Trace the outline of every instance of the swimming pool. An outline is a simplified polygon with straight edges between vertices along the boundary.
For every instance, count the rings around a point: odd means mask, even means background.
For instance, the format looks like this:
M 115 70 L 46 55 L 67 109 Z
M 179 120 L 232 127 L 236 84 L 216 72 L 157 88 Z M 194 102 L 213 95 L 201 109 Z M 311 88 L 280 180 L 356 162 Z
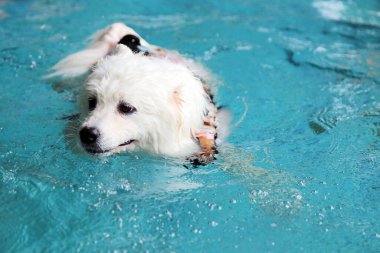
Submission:
M 296 0 L 182 1 L 51 1 L 1 1 L 0 6 L 0 103 L 0 252 L 302 252 L 380 252 L 380 4 L 377 0 L 358 1 L 300 1 Z M 77 86 L 65 87 L 59 82 L 50 83 L 41 79 L 49 67 L 68 54 L 84 47 L 86 37 L 94 31 L 116 21 L 121 21 L 136 29 L 149 42 L 179 51 L 201 61 L 222 79 L 217 99 L 219 104 L 228 105 L 237 120 L 248 106 L 249 110 L 241 125 L 233 131 L 228 144 L 221 147 L 220 159 L 213 165 L 186 169 L 181 163 L 144 154 L 123 154 L 99 160 L 76 153 L 70 147 L 70 122 L 60 118 L 77 112 Z

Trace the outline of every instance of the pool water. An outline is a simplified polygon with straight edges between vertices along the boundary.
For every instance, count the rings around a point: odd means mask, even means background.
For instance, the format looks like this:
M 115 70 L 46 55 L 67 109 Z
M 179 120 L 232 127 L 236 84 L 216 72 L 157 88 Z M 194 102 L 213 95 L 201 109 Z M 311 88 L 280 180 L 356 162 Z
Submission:
M 324 1 L 274 0 L 207 1 L 203 0 L 179 1 L 76 1 L 13 1 L 0 1 L 0 252 L 380 252 L 380 3 L 375 0 Z M 248 107 L 248 112 L 241 124 L 234 129 L 227 143 L 221 146 L 219 159 L 209 166 L 193 168 L 180 162 L 141 153 L 122 154 L 102 159 L 95 159 L 80 153 L 71 147 L 75 125 L 61 117 L 77 113 L 78 84 L 65 85 L 58 81 L 47 81 L 41 78 L 53 64 L 68 54 L 84 47 L 89 34 L 116 21 L 124 22 L 135 29 L 149 42 L 179 51 L 202 62 L 221 79 L 217 102 L 229 107 L 237 121 Z

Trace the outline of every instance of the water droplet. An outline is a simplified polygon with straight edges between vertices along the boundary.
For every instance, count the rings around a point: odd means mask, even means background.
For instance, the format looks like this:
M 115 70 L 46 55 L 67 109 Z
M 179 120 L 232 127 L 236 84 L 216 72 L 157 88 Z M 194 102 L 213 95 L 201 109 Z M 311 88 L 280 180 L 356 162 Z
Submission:
M 212 227 L 214 227 L 218 226 L 218 222 L 214 221 L 212 221 L 211 224 Z

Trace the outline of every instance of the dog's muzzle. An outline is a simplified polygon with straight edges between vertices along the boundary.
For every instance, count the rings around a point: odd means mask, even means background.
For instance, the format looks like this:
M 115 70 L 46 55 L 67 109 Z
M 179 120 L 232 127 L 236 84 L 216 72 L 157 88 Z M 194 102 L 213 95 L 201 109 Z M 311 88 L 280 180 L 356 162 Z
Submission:
M 98 129 L 91 127 L 84 127 L 80 130 L 79 134 L 82 145 L 87 152 L 94 154 L 101 154 L 119 150 L 121 148 L 127 146 L 131 144 L 136 141 L 133 139 L 129 140 L 113 148 L 109 149 L 101 149 L 98 144 L 98 140 L 100 136 L 100 133 Z

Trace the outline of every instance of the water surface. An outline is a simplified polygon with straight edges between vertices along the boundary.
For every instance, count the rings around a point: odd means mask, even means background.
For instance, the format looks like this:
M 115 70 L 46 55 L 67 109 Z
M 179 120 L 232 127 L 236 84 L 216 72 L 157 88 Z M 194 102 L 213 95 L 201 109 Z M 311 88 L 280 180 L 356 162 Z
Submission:
M 380 252 L 380 245 L 380 4 L 377 0 L 358 1 L 300 1 L 296 0 L 182 1 L 40 1 L 0 1 L 0 200 L 0 252 L 303 252 Z M 221 79 L 217 103 L 229 106 L 236 120 L 243 114 L 246 102 L 249 110 L 241 125 L 234 130 L 216 163 L 206 167 L 186 168 L 182 163 L 141 153 L 119 155 L 99 160 L 78 153 L 70 148 L 70 137 L 73 131 L 70 122 L 60 118 L 78 112 L 76 84 L 67 87 L 58 82 L 50 83 L 41 79 L 49 67 L 68 54 L 84 47 L 89 34 L 116 21 L 124 22 L 135 29 L 149 42 L 179 51 L 202 62 Z

